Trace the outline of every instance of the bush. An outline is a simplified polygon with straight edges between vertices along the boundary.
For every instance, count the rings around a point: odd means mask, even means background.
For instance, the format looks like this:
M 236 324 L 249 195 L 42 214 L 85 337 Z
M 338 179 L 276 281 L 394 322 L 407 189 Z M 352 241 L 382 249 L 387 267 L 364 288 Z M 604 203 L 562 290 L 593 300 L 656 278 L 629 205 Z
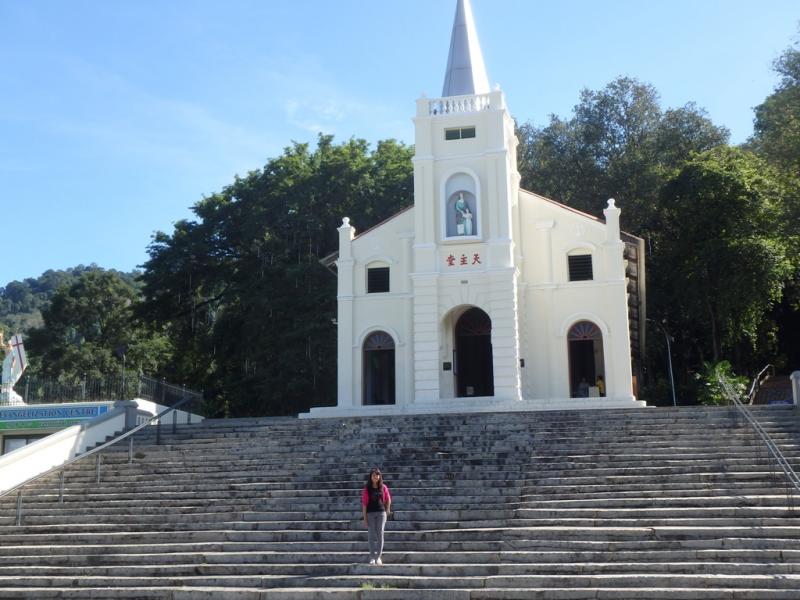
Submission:
M 703 372 L 696 377 L 699 379 L 698 398 L 699 403 L 705 405 L 726 405 L 733 402 L 729 395 L 733 394 L 743 401 L 747 390 L 748 378 L 744 376 L 739 376 L 734 373 L 731 364 L 724 360 L 716 363 L 704 363 Z

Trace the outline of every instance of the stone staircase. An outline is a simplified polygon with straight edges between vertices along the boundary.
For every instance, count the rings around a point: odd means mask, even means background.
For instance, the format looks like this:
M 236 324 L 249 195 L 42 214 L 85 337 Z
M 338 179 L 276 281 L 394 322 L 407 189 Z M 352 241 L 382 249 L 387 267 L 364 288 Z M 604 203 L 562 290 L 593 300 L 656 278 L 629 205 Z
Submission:
M 725 408 L 679 408 L 304 420 L 276 419 L 209 421 L 164 434 L 159 447 L 152 432 L 136 439 L 134 462 L 128 463 L 127 445 L 105 454 L 98 485 L 93 460 L 68 470 L 64 504 L 58 502 L 56 480 L 39 483 L 24 496 L 24 526 L 15 527 L 15 497 L 0 498 L 0 598 L 404 599 L 748 599 L 800 599 L 800 508 L 791 511 L 784 488 L 745 423 Z M 359 491 L 370 465 L 380 465 L 394 496 L 395 519 L 388 523 L 383 567 L 366 565 L 366 534 L 360 520 Z M 800 422 L 796 408 L 763 406 L 753 411 L 797 469 L 800 465 Z
M 757 392 L 753 403 L 759 405 L 765 405 L 775 403 L 779 404 L 784 403 L 789 404 L 793 404 L 793 396 L 791 378 L 787 375 L 777 375 L 769 378 L 760 385 Z

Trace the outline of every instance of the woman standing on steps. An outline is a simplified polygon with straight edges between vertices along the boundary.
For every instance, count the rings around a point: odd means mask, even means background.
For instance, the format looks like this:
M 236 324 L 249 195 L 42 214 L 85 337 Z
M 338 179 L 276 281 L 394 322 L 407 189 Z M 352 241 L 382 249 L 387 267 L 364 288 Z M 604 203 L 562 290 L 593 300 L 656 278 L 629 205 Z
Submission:
M 361 505 L 364 523 L 368 530 L 368 535 L 370 559 L 368 564 L 375 565 L 382 565 L 381 557 L 384 543 L 384 529 L 387 517 L 391 512 L 391 495 L 388 487 L 384 484 L 380 469 L 373 467 L 368 475 L 366 484 L 362 491 Z

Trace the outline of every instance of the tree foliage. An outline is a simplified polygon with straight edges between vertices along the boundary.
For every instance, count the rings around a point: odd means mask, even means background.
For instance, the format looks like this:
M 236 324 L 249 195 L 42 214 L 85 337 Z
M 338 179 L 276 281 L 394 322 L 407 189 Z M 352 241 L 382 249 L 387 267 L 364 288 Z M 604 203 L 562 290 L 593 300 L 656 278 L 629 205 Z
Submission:
M 166 328 L 177 350 L 168 376 L 174 379 L 201 382 L 220 400 L 220 411 L 234 415 L 289 414 L 335 401 L 336 353 L 336 279 L 318 260 L 338 250 L 337 229 L 343 216 L 353 216 L 360 229 L 368 228 L 413 202 L 411 149 L 392 140 L 381 142 L 373 151 L 365 141 L 353 139 L 335 145 L 331 136 L 320 136 L 315 150 L 307 144 L 294 144 L 262 169 L 236 179 L 232 185 L 194 205 L 195 219 L 177 223 L 172 234 L 158 233 L 151 244 L 143 278 L 144 301 L 138 314 Z
M 761 104 L 755 108 L 754 133 L 748 146 L 776 168 L 787 189 L 784 199 L 783 235 L 794 246 L 794 256 L 800 256 L 800 169 L 800 47 L 797 42 L 784 51 L 773 65 L 780 79 L 775 91 Z M 789 365 L 795 367 L 800 364 L 800 345 L 796 343 L 796 332 L 800 326 L 800 264 L 797 260 L 794 274 L 787 283 L 783 300 L 773 313 L 779 346 Z
M 97 270 L 83 272 L 71 285 L 63 285 L 56 290 L 49 305 L 43 311 L 44 326 L 30 330 L 26 344 L 31 361 L 32 371 L 44 376 L 62 379 L 102 378 L 119 373 L 124 353 L 127 368 L 132 371 L 155 373 L 169 355 L 169 344 L 163 336 L 153 332 L 135 321 L 132 310 L 138 294 L 135 287 L 115 273 Z
M 775 91 L 761 104 L 755 108 L 754 133 L 751 143 L 756 151 L 787 174 L 795 178 L 800 177 L 800 48 L 794 46 L 786 50 L 774 63 L 775 70 L 780 75 L 781 80 Z
M 569 121 L 551 114 L 549 125 L 541 129 L 527 122 L 518 128 L 521 186 L 592 214 L 599 214 L 609 198 L 614 197 L 623 208 L 626 227 L 640 235 L 658 222 L 656 198 L 667 178 L 674 174 L 691 152 L 700 152 L 725 144 L 730 133 L 723 127 L 715 126 L 701 109 L 691 103 L 677 109 L 661 110 L 656 90 L 652 86 L 627 77 L 620 77 L 598 92 L 584 89 Z
M 715 363 L 725 357 L 732 357 L 749 368 L 756 368 L 745 357 L 757 356 L 770 348 L 759 348 L 760 336 L 768 322 L 770 310 L 781 299 L 784 283 L 791 276 L 793 265 L 791 247 L 780 231 L 783 190 L 775 173 L 761 159 L 744 150 L 722 147 L 693 156 L 676 175 L 667 182 L 660 195 L 662 210 L 661 230 L 653 242 L 655 247 L 651 263 L 653 311 L 678 326 L 684 350 L 691 349 L 699 364 L 709 359 Z
M 103 271 L 96 264 L 86 266 L 80 265 L 73 268 L 62 270 L 48 270 L 38 277 L 32 278 L 27 278 L 22 281 L 12 281 L 0 288 L 0 330 L 10 333 L 25 333 L 33 327 L 40 327 L 42 323 L 41 311 L 48 306 L 55 292 L 61 287 L 71 285 L 84 273 L 92 271 Z M 137 274 L 112 271 L 130 283 L 134 283 Z

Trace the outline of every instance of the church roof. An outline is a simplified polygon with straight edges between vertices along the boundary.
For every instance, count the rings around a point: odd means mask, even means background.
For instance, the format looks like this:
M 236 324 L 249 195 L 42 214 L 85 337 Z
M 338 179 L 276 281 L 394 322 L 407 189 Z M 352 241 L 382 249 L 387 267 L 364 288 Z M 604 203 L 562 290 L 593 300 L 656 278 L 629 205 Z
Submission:
M 457 0 L 457 5 L 452 32 L 447 66 L 442 95 L 443 97 L 481 94 L 490 93 L 490 88 L 486 70 L 479 43 L 471 7 L 470 0 Z

